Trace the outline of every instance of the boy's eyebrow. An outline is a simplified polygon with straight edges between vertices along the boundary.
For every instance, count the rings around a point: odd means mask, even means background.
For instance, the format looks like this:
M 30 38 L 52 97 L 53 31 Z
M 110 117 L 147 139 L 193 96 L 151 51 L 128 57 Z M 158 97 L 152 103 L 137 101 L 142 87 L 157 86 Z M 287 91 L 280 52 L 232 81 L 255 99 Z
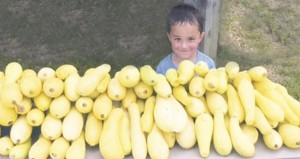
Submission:
M 180 35 L 172 34 L 173 37 L 182 37 Z M 191 35 L 187 37 L 189 37 L 189 38 L 197 36 L 195 35 Z
M 172 34 L 172 36 L 179 37 L 180 37 L 180 35 Z

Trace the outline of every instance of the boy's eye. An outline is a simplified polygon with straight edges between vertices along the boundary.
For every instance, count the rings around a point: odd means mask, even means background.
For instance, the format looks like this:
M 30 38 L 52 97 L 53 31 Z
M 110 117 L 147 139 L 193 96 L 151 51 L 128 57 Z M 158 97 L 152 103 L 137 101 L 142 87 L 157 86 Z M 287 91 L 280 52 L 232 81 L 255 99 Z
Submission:
M 189 38 L 189 41 L 194 41 L 196 39 L 194 38 Z
M 174 38 L 175 41 L 180 41 L 180 38 Z

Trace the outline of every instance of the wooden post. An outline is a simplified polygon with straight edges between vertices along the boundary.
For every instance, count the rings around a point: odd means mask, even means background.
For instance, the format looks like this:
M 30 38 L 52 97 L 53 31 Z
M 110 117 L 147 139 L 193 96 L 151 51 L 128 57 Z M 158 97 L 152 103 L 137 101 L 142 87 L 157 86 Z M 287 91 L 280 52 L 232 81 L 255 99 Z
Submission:
M 216 57 L 218 44 L 219 28 L 219 19 L 220 14 L 221 0 L 207 0 L 206 11 L 206 15 L 205 32 L 206 34 L 204 42 L 204 52 L 214 59 L 216 62 Z
M 184 0 L 185 3 L 189 3 L 192 4 L 198 8 L 205 18 L 205 22 L 204 27 L 205 36 L 204 40 L 201 44 L 199 49 L 212 58 L 216 61 L 217 53 L 218 40 L 219 32 L 219 20 L 221 4 L 221 0 Z

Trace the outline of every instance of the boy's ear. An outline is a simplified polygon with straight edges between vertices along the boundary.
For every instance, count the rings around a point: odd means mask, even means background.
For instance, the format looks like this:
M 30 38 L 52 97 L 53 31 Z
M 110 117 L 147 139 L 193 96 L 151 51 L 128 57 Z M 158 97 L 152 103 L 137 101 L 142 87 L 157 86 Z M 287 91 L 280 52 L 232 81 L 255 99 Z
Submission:
M 200 35 L 202 39 L 205 37 L 205 32 L 202 32 Z
M 201 32 L 203 33 L 200 33 L 200 42 L 204 39 L 205 35 L 205 32 Z

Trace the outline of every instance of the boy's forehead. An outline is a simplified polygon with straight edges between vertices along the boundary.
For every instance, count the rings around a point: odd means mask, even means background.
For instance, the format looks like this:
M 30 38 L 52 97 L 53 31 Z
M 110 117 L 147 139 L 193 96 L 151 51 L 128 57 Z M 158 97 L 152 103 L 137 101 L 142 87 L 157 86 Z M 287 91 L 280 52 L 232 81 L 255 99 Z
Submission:
M 179 24 L 183 24 L 187 23 L 195 25 L 199 25 L 199 23 L 195 17 L 184 18 L 180 17 L 177 17 L 173 19 L 171 23 L 172 24 L 173 22 L 173 25 Z
M 174 26 L 177 27 L 175 26 L 181 27 L 185 27 L 194 28 L 194 27 L 198 29 L 199 31 L 202 30 L 202 29 L 197 22 L 184 21 L 184 22 L 179 21 L 174 23 L 170 26 L 172 28 L 170 28 L 171 30 Z
M 174 23 L 171 27 L 171 29 L 195 29 L 199 30 L 199 25 L 194 23 L 186 22 L 180 22 L 178 23 Z
M 176 35 L 184 34 L 193 35 L 198 34 L 200 33 L 198 25 L 186 23 L 180 23 L 182 24 L 178 24 L 171 26 L 171 31 L 170 29 L 171 34 Z

